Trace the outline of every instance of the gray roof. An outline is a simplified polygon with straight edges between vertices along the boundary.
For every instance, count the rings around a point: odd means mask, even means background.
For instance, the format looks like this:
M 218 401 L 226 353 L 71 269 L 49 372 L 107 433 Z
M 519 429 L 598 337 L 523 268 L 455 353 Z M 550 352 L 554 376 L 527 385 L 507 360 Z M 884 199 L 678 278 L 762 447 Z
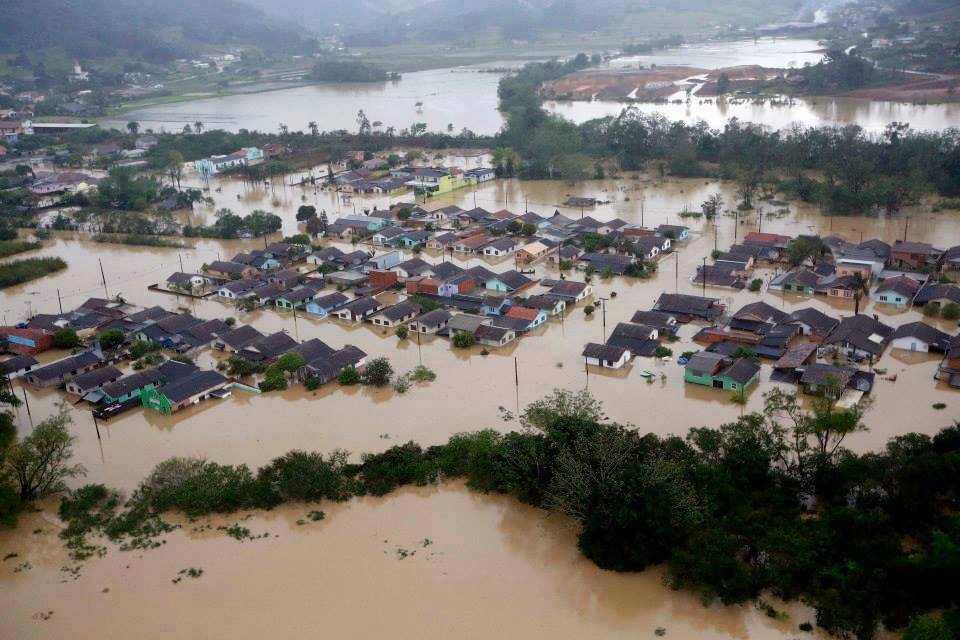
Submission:
M 584 357 L 610 361 L 617 361 L 629 350 L 622 347 L 612 345 L 595 343 L 587 343 L 584 348 L 582 354 Z
M 226 378 L 218 372 L 210 370 L 199 370 L 179 381 L 163 387 L 162 393 L 171 403 L 177 403 L 215 388 L 222 385 L 226 382 Z
M 7 360 L 0 362 L 0 375 L 8 375 L 15 372 L 33 367 L 37 364 L 37 360 L 29 355 L 24 354 L 15 356 Z
M 449 312 L 444 309 L 434 309 L 417 318 L 416 323 L 426 326 L 438 326 L 443 323 L 450 320 L 452 316 Z
M 814 334 L 824 336 L 834 329 L 839 324 L 838 320 L 814 308 L 802 308 L 791 313 L 786 321 L 788 323 L 801 323 L 810 327 Z
M 946 350 L 950 343 L 951 339 L 950 335 L 925 323 L 920 321 L 916 321 L 901 326 L 896 329 L 893 334 L 893 339 L 909 337 L 918 339 L 940 350 Z
M 712 375 L 714 371 L 726 361 L 727 357 L 722 354 L 707 352 L 697 352 L 691 356 L 687 363 L 686 368 L 700 375 Z
M 94 389 L 99 387 L 122 376 L 122 372 L 112 365 L 108 365 L 74 377 L 70 382 L 82 389 Z
M 719 299 L 691 295 L 666 293 L 660 295 L 653 310 L 664 312 L 712 319 L 722 313 L 722 307 L 719 303 Z
M 399 321 L 411 315 L 418 314 L 421 310 L 421 306 L 412 300 L 405 300 L 381 310 L 378 314 L 393 322 Z
M 742 385 L 746 384 L 758 374 L 761 366 L 745 358 L 738 358 L 728 367 L 719 373 L 718 375 L 732 379 Z
M 515 290 L 526 286 L 533 282 L 531 279 L 515 270 L 510 270 L 497 275 L 496 279 Z
M 111 398 L 117 398 L 125 395 L 135 390 L 144 388 L 150 384 L 156 384 L 162 380 L 163 376 L 158 369 L 153 368 L 142 371 L 133 373 L 122 377 L 119 380 L 102 386 L 102 391 Z
M 49 380 L 63 376 L 73 370 L 87 367 L 99 363 L 103 360 L 91 351 L 86 351 L 49 364 L 31 371 L 30 374 L 40 380 Z
M 221 335 L 219 339 L 234 350 L 239 350 L 262 338 L 264 335 L 251 325 L 245 325 L 236 328 L 228 332 Z
M 373 297 L 365 297 L 356 299 L 348 304 L 343 306 L 340 310 L 346 310 L 350 311 L 352 315 L 359 316 L 365 315 L 377 309 L 381 306 L 379 301 Z

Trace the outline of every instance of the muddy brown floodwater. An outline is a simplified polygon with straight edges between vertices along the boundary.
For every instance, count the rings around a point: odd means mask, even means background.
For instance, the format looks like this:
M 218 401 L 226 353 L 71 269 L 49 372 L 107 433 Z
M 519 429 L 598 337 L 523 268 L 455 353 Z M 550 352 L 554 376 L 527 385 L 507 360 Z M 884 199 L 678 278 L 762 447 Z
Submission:
M 0 638 L 139 636 L 235 637 L 296 636 L 317 628 L 358 638 L 385 633 L 392 637 L 635 637 L 665 626 L 671 638 L 791 637 L 810 612 L 793 607 L 790 623 L 775 623 L 751 607 L 705 608 L 692 596 L 667 590 L 658 571 L 626 576 L 600 571 L 578 555 L 570 523 L 505 499 L 472 494 L 457 484 L 335 506 L 325 505 L 327 521 L 296 525 L 312 507 L 292 506 L 252 517 L 244 526 L 280 537 L 239 543 L 221 534 L 175 531 L 161 549 L 143 553 L 108 552 L 107 557 L 86 562 L 76 582 L 59 569 L 69 563 L 58 539 L 54 500 L 41 513 L 26 515 L 17 530 L 0 532 L 0 555 L 20 554 L 0 564 Z M 387 355 L 399 372 L 423 363 L 439 374 L 437 380 L 400 395 L 390 389 L 340 388 L 335 383 L 310 393 L 301 388 L 260 396 L 237 391 L 228 399 L 209 401 L 171 417 L 137 409 L 102 425 L 99 441 L 88 410 L 73 407 L 76 459 L 89 469 L 87 480 L 130 490 L 157 463 L 171 456 L 196 455 L 255 467 L 290 449 L 376 451 L 410 440 L 429 446 L 465 430 L 517 428 L 500 418 L 501 408 L 514 412 L 557 387 L 591 389 L 611 418 L 657 434 L 685 434 L 690 426 L 716 426 L 762 406 L 762 392 L 771 388 L 768 365 L 744 408 L 732 402 L 728 393 L 686 384 L 677 362 L 638 360 L 632 369 L 616 372 L 585 371 L 580 353 L 585 342 L 598 341 L 639 309 L 647 309 L 662 291 L 702 292 L 689 281 L 702 259 L 757 226 L 756 214 L 707 222 L 678 215 L 718 191 L 732 204 L 733 186 L 700 180 L 661 180 L 634 175 L 570 186 L 556 182 L 501 181 L 438 198 L 431 206 L 503 208 L 579 216 L 581 211 L 557 206 L 570 195 L 603 197 L 611 202 L 584 212 L 602 220 L 625 219 L 646 225 L 684 222 L 693 234 L 650 280 L 594 279 L 595 295 L 610 298 L 606 313 L 585 317 L 581 305 L 505 349 L 482 357 L 477 349 L 456 351 L 445 338 L 400 341 L 373 328 L 262 310 L 237 318 L 265 332 L 284 330 L 301 340 L 318 337 L 336 347 L 351 342 L 372 355 Z M 186 270 L 263 242 L 201 240 L 188 250 L 94 244 L 78 234 L 59 234 L 35 255 L 61 255 L 70 265 L 66 271 L 0 292 L 0 310 L 11 323 L 35 312 L 56 312 L 58 288 L 66 310 L 104 292 L 97 260 L 102 259 L 109 293 L 139 304 L 188 309 L 201 318 L 236 316 L 232 307 L 214 300 L 195 301 L 146 290 L 183 264 Z M 890 436 L 910 431 L 934 433 L 959 415 L 960 395 L 933 380 L 936 358 L 888 351 L 876 366 L 897 374 L 896 382 L 878 379 L 867 431 L 846 443 L 857 452 L 881 447 Z M 211 183 L 215 206 L 189 214 L 199 221 L 224 205 L 242 214 L 261 207 L 283 216 L 285 234 L 298 229 L 293 214 L 303 199 L 333 213 L 386 205 L 397 198 L 359 198 L 338 204 L 335 194 L 296 187 L 250 188 L 235 180 Z M 906 216 L 829 218 L 810 207 L 790 202 L 788 215 L 763 218 L 763 230 L 794 235 L 812 232 L 892 241 L 903 236 Z M 960 244 L 956 214 L 919 206 L 909 212 L 909 237 L 942 247 Z M 813 305 L 835 315 L 852 315 L 853 304 L 772 293 L 706 288 L 733 308 L 761 298 L 785 310 Z M 26 388 L 34 422 L 55 412 L 63 396 L 57 391 Z M 920 318 L 920 313 L 867 304 L 866 309 L 894 326 Z M 685 326 L 673 353 L 698 348 L 689 340 L 698 327 Z M 203 567 L 204 576 L 172 584 L 177 570 Z M 15 416 L 22 435 L 32 427 L 24 407 Z M 638 375 L 643 368 L 664 375 L 651 384 Z M 549 267 L 537 266 L 538 277 L 557 276 Z M 957 324 L 939 321 L 939 327 L 955 334 Z M 499 261 L 494 270 L 513 268 L 511 260 Z M 418 550 L 401 561 L 397 549 Z M 948 404 L 945 412 L 932 409 L 936 401 Z M 514 358 L 519 370 L 519 387 L 514 383 Z M 33 614 L 53 610 L 47 621 Z M 483 159 L 459 159 L 471 167 Z M 460 264 L 488 263 L 476 257 Z

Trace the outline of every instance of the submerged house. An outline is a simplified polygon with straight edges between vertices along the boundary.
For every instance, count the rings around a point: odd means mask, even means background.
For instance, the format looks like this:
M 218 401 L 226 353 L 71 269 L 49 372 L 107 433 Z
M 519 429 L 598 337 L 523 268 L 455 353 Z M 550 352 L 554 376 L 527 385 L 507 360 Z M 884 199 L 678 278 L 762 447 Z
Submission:
M 698 352 L 691 357 L 685 367 L 684 377 L 685 382 L 734 391 L 741 391 L 756 383 L 759 378 L 760 366 L 745 358 L 733 359 L 722 354 L 709 352 Z
M 876 319 L 866 315 L 861 314 L 842 319 L 835 329 L 824 339 L 821 352 L 827 351 L 841 354 L 856 360 L 868 358 L 876 359 L 882 354 L 894 332 L 893 328 L 880 322 Z
M 68 381 L 65 386 L 67 393 L 83 397 L 92 392 L 98 391 L 103 385 L 111 383 L 121 378 L 123 374 L 114 366 L 109 365 L 103 367 L 97 368 L 85 373 L 75 376 Z
M 624 367 L 629 363 L 631 356 L 630 350 L 622 347 L 608 344 L 588 343 L 584 348 L 582 354 L 587 365 L 597 366 L 606 368 L 619 369 Z
M 434 334 L 447 326 L 453 316 L 444 309 L 436 309 L 424 314 L 408 325 L 409 329 L 414 332 L 424 334 Z
M 944 353 L 949 350 L 952 339 L 950 335 L 923 322 L 918 321 L 899 326 L 894 332 L 891 341 L 891 348 L 923 353 L 934 352 Z
M 311 314 L 321 316 L 326 316 L 341 307 L 347 304 L 350 300 L 347 296 L 339 292 L 335 292 L 324 296 L 319 297 L 315 297 L 305 305 L 305 311 Z
M 140 395 L 142 405 L 164 414 L 170 415 L 210 397 L 212 393 L 226 386 L 228 381 L 224 376 L 214 370 L 198 370 L 177 381 L 159 388 L 147 388 Z
M 960 335 L 951 339 L 944 357 L 935 374 L 935 379 L 945 381 L 951 387 L 956 388 L 960 388 Z
M 724 308 L 719 299 L 683 294 L 671 294 L 663 293 L 654 305 L 652 310 L 671 314 L 680 322 L 687 322 L 693 319 L 712 321 L 722 315 Z
M 42 388 L 61 385 L 75 377 L 84 374 L 97 368 L 103 363 L 102 358 L 90 350 L 79 354 L 74 355 L 32 370 L 25 374 L 25 379 L 31 384 Z

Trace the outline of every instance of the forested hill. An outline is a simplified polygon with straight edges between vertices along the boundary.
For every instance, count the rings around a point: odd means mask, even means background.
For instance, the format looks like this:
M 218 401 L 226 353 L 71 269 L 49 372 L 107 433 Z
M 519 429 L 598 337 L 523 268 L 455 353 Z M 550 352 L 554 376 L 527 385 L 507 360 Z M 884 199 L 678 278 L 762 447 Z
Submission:
M 804 7 L 812 4 L 800 0 L 730 0 L 706 3 L 702 0 L 489 0 L 479 3 L 472 0 L 383 0 L 379 2 L 368 0 L 346 3 L 335 0 L 242 0 L 270 14 L 283 17 L 294 16 L 303 24 L 320 33 L 334 33 L 345 37 L 348 43 L 365 46 L 429 40 L 464 44 L 481 43 L 493 39 L 521 41 L 535 41 L 544 36 L 562 34 L 580 39 L 610 34 L 629 42 L 631 37 L 643 38 L 672 33 L 688 34 L 705 33 L 726 25 L 754 26 L 765 22 L 803 18 Z
M 306 35 L 295 26 L 267 16 L 255 7 L 231 0 L 49 0 L 15 1 L 6 4 L 0 24 L 0 53 L 29 53 L 45 49 L 62 49 L 67 56 L 88 60 L 123 55 L 146 62 L 159 63 L 194 55 L 206 47 L 239 44 L 256 46 L 277 51 L 301 50 L 306 43 Z

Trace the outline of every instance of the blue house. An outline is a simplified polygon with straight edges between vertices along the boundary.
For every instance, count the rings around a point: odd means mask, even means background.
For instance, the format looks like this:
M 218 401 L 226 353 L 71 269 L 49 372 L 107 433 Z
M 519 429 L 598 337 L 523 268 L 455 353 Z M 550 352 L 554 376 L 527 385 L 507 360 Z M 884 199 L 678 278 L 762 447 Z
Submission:
M 315 298 L 307 303 L 304 308 L 307 313 L 323 317 L 328 315 L 346 304 L 351 300 L 342 293 L 336 292 L 325 296 Z
M 412 248 L 418 245 L 424 244 L 430 237 L 430 232 L 420 229 L 422 230 L 416 230 L 406 233 L 400 237 L 400 242 L 403 247 L 408 248 Z
M 906 306 L 912 303 L 913 300 L 920 288 L 922 283 L 905 275 L 885 279 L 870 296 L 876 302 L 882 304 L 888 304 L 898 306 Z
M 508 298 L 492 296 L 484 296 L 480 305 L 480 310 L 483 316 L 496 316 L 503 315 L 509 310 L 512 305 L 512 301 Z
M 527 324 L 520 330 L 524 331 L 528 331 L 547 321 L 548 316 L 545 310 L 519 306 L 513 306 L 506 313 L 504 317 L 521 320 Z
M 493 291 L 509 293 L 519 290 L 530 285 L 534 281 L 515 270 L 511 270 L 503 273 L 498 274 L 493 278 L 488 279 L 485 283 L 485 288 Z

